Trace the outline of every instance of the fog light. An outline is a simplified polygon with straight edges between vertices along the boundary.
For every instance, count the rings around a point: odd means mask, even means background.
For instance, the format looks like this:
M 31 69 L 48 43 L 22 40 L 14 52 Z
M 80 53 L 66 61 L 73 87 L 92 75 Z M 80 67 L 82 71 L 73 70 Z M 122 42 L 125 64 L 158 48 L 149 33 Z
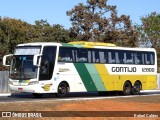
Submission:
M 9 85 L 13 85 L 13 82 L 11 81 L 9 81 Z

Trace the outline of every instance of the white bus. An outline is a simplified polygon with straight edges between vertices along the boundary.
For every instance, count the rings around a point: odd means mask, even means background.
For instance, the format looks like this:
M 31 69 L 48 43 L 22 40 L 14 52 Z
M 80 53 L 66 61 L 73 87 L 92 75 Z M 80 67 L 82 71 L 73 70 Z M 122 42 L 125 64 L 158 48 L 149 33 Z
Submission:
M 46 93 L 56 93 L 59 97 L 63 97 L 72 92 L 97 92 L 100 94 L 107 91 L 122 91 L 124 95 L 139 94 L 141 90 L 149 90 L 157 88 L 157 60 L 156 53 L 155 49 L 151 48 L 134 48 L 118 47 L 113 44 L 105 43 L 92 42 L 88 42 L 78 41 L 80 42 L 60 43 L 35 43 L 19 44 L 15 49 L 14 54 L 7 55 L 3 57 L 3 65 L 10 66 L 9 79 L 9 87 L 11 91 L 26 92 L 33 93 L 34 96 L 39 97 Z M 9 56 L 12 56 L 12 61 L 9 65 L 6 63 Z

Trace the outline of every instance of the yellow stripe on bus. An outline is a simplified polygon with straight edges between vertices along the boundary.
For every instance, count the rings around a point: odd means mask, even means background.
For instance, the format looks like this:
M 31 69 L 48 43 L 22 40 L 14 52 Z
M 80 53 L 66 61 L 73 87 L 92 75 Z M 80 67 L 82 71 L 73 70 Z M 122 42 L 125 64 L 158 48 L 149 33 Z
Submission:
M 112 88 L 109 88 L 108 84 L 107 80 L 108 81 L 107 79 L 109 75 L 108 71 L 105 66 L 104 64 L 95 64 L 95 66 L 98 72 L 105 87 L 107 91 Z

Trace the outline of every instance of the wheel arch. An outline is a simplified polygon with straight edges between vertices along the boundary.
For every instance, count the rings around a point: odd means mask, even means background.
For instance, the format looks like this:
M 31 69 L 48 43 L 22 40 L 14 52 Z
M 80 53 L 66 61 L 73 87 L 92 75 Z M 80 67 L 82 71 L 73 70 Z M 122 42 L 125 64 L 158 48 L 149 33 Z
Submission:
M 129 80 L 125 80 L 122 85 L 122 86 L 127 82 L 128 82 L 132 85 L 130 86 L 133 86 L 131 81 Z

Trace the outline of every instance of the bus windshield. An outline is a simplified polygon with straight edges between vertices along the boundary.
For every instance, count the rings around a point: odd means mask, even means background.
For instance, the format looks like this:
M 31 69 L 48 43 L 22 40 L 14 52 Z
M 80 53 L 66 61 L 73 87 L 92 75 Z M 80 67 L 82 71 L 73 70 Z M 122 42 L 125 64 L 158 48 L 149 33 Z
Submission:
M 29 79 L 33 79 L 37 77 L 37 71 L 38 67 L 33 65 L 33 57 L 35 54 L 39 54 L 41 49 L 41 46 L 20 46 L 16 47 L 12 61 L 10 71 L 10 77 L 11 79 L 24 80 Z
M 13 79 L 24 80 L 28 79 L 32 79 L 36 78 L 37 72 L 37 66 L 34 66 L 33 63 L 33 55 L 27 56 L 17 55 L 19 56 L 13 56 L 12 65 L 11 64 L 10 74 L 10 78 Z

